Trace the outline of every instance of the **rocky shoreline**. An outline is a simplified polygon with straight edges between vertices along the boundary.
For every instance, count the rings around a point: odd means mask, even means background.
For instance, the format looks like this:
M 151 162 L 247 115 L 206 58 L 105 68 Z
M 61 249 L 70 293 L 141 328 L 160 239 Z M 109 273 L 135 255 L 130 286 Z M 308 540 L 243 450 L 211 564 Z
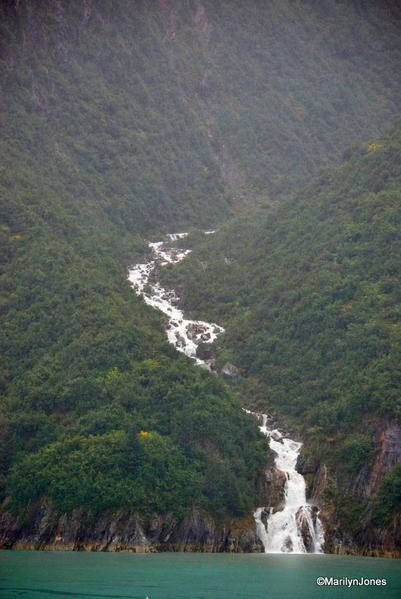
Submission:
M 134 552 L 142 553 L 171 551 L 176 552 L 202 552 L 263 553 L 264 549 L 252 514 L 244 518 L 227 518 L 219 522 L 196 508 L 180 520 L 171 512 L 163 515 L 155 514 L 147 519 L 125 510 L 106 511 L 95 516 L 78 508 L 69 513 L 56 512 L 49 500 L 45 499 L 28 507 L 17 517 L 12 514 L 6 500 L 0 508 L 0 549 L 35 550 Z M 296 466 L 297 473 L 309 476 L 306 499 L 310 506 L 312 520 L 321 517 L 325 533 L 324 553 L 360 555 L 380 557 L 401 557 L 401 515 L 397 516 L 391 526 L 385 529 L 370 529 L 363 531 L 358 540 L 342 528 L 333 507 L 324 499 L 324 492 L 329 482 L 336 488 L 340 486 L 335 474 L 328 471 L 327 467 L 301 451 Z M 162 310 L 170 318 L 165 331 L 177 348 L 193 358 L 202 366 L 214 371 L 212 341 L 224 330 L 214 323 L 186 320 L 176 305 L 178 301 L 175 291 L 166 291 L 156 282 L 154 294 L 144 296 L 148 303 Z M 396 422 L 382 422 L 374 432 L 377 447 L 375 463 L 371 472 L 365 471 L 345 482 L 345 491 L 366 500 L 374 496 L 379 481 L 401 458 L 401 429 Z M 258 505 L 267 507 L 260 509 L 261 522 L 265 525 L 270 509 L 273 513 L 284 509 L 286 474 L 274 467 L 272 456 L 270 466 L 258 481 Z M 177 262 L 189 251 L 165 248 L 162 242 L 152 244 L 155 260 L 135 266 L 130 272 L 130 280 L 137 293 L 143 293 L 148 282 L 149 275 L 157 261 Z M 228 382 L 233 382 L 242 376 L 236 365 L 226 363 L 219 374 Z M 298 526 L 306 548 L 313 546 L 308 535 L 308 526 Z M 270 428 L 277 428 L 274 418 L 269 417 Z M 285 431 L 285 435 L 294 439 L 295 432 Z M 169 236 L 173 242 L 176 236 Z
M 231 519 L 218 524 L 207 515 L 195 510 L 181 520 L 176 519 L 171 512 L 162 517 L 155 515 L 146 522 L 138 516 L 123 510 L 115 512 L 107 511 L 101 514 L 94 520 L 87 514 L 78 509 L 66 514 L 61 514 L 53 510 L 50 503 L 42 502 L 30 510 L 30 514 L 25 513 L 24 517 L 29 517 L 29 522 L 20 522 L 9 512 L 3 512 L 0 517 L 0 549 L 29 550 L 43 550 L 119 552 L 124 551 L 140 553 L 163 552 L 209 552 L 258 553 L 263 552 L 263 546 L 257 536 L 253 517 Z
M 27 506 L 17 517 L 13 515 L 6 500 L 0 508 L 0 549 L 26 550 L 97 551 L 115 552 L 124 551 L 141 553 L 162 552 L 263 553 L 264 547 L 258 536 L 254 518 L 252 513 L 245 517 L 231 518 L 227 517 L 218 522 L 207 514 L 195 508 L 181 520 L 171 512 L 163 515 L 155 514 L 147 519 L 126 510 L 105 511 L 95 517 L 79 508 L 67 513 L 61 513 L 54 509 L 49 499 Z M 279 510 L 284 500 L 285 475 L 271 465 L 258 480 L 257 487 L 258 502 L 262 505 L 275 505 Z
M 253 515 L 242 518 L 227 518 L 217 523 L 211 516 L 194 508 L 189 514 L 179 520 L 172 512 L 162 515 L 155 514 L 147 519 L 125 510 L 105 511 L 95 517 L 79 508 L 67 513 L 60 513 L 53 508 L 51 502 L 47 499 L 29 506 L 17 517 L 12 514 L 6 500 L 0 508 L 0 550 L 84 551 L 154 553 L 158 552 L 263 553 L 264 547 L 258 536 Z M 397 516 L 389 528 L 368 530 L 357 540 L 347 531 L 339 528 L 334 514 L 321 498 L 328 479 L 327 467 L 320 465 L 312 487 L 309 491 L 311 501 L 320 506 L 320 514 L 325 530 L 325 553 L 334 554 L 395 558 L 401 558 L 401 515 Z M 282 509 L 284 497 L 285 474 L 271 466 L 259 480 L 257 489 L 260 505 L 273 506 L 276 511 Z

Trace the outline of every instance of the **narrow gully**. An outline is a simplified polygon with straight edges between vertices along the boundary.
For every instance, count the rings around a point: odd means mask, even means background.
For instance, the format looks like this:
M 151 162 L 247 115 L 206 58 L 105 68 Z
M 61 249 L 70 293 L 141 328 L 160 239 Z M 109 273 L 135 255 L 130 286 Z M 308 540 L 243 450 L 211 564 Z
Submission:
M 279 430 L 267 428 L 268 415 L 243 410 L 258 419 L 261 432 L 268 437 L 270 447 L 276 454 L 275 467 L 285 473 L 284 504 L 283 509 L 275 511 L 273 507 L 260 507 L 255 510 L 254 515 L 258 535 L 266 553 L 323 553 L 324 533 L 318 509 L 306 501 L 305 481 L 302 475 L 296 471 L 297 460 L 302 444 L 285 437 Z M 192 251 L 174 247 L 170 244 L 184 237 L 188 233 L 174 233 L 166 236 L 168 240 L 149 243 L 152 253 L 150 260 L 145 263 L 133 265 L 129 270 L 128 279 L 136 293 L 142 296 L 147 304 L 163 312 L 168 318 L 166 329 L 167 338 L 177 349 L 196 361 L 198 365 L 211 370 L 211 361 L 201 360 L 196 354 L 199 343 L 212 343 L 224 330 L 219 324 L 185 318 L 183 311 L 178 308 L 179 297 L 174 290 L 166 290 L 159 283 L 149 284 L 150 275 L 156 267 L 179 262 Z M 205 231 L 204 234 L 213 234 L 215 231 Z

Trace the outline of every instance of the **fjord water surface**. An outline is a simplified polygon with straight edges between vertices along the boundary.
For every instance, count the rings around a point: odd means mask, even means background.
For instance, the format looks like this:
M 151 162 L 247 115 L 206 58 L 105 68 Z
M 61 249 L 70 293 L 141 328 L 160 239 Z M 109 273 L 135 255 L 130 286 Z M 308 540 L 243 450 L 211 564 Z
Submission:
M 55 552 L 0 551 L 0 599 L 48 599 L 52 597 L 110 599 L 239 599 L 334 599 L 338 598 L 359 599 L 399 599 L 401 595 L 401 569 L 399 560 L 394 560 L 345 556 L 280 554 L 189 554 L 166 553 L 158 554 Z M 387 586 L 339 587 L 317 586 L 316 579 L 320 576 L 343 578 L 378 578 L 387 580 Z
M 401 561 L 395 560 L 297 553 L 237 554 L 163 553 L 157 554 L 111 553 L 0 551 L 0 599 L 44 599 L 48 597 L 138 599 L 315 599 L 319 598 L 378 599 L 401 599 Z M 167 292 L 156 284 L 155 291 L 147 296 L 148 303 L 165 311 L 170 320 L 169 339 L 182 351 L 195 358 L 197 344 L 202 341 L 212 341 L 223 329 L 215 324 L 186 320 L 175 306 L 176 298 L 174 292 Z M 139 265 L 131 270 L 130 279 L 138 293 L 145 292 L 149 274 L 157 258 L 164 262 L 178 261 L 186 251 L 176 250 L 166 254 L 162 243 L 151 244 L 155 256 L 150 263 Z M 317 586 L 318 577 L 338 579 L 386 579 L 386 586 L 355 586 L 348 588 L 344 582 L 337 586 Z M 276 549 L 271 538 L 266 549 L 282 551 L 280 543 Z M 265 419 L 261 426 L 267 427 Z M 276 441 L 280 433 L 276 430 Z

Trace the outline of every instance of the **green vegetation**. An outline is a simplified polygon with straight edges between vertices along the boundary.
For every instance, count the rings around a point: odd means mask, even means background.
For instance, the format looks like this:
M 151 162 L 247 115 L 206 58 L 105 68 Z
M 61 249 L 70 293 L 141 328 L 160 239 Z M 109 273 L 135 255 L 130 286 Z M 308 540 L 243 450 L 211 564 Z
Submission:
M 355 435 L 345 441 L 342 446 L 341 450 L 340 463 L 343 463 L 347 471 L 357 473 L 364 465 L 368 464 L 373 452 L 373 445 L 371 440 L 365 435 Z
M 401 126 L 400 122 L 372 143 L 357 144 L 345 152 L 345 161 L 341 166 L 323 171 L 313 184 L 280 204 L 277 208 L 238 218 L 225 226 L 211 238 L 189 238 L 188 243 L 194 245 L 193 251 L 183 262 L 164 271 L 164 285 L 182 287 L 185 308 L 226 327 L 226 333 L 216 341 L 216 360 L 219 367 L 230 361 L 240 369 L 243 378 L 233 385 L 243 397 L 250 398 L 259 409 L 273 412 L 302 430 L 308 445 L 307 454 L 329 466 L 338 485 L 326 496 L 342 529 L 361 533 L 361 516 L 368 508 L 374 524 L 388 524 L 401 507 L 399 469 L 395 468 L 384 480 L 376 500 L 369 506 L 351 479 L 359 474 L 366 479 L 374 462 L 379 441 L 376 422 L 382 418 L 401 421 L 400 384 L 400 361 L 401 351 L 400 304 L 401 146 Z
M 1 377 L 0 426 L 0 498 L 10 495 L 15 510 L 46 495 L 62 511 L 81 505 L 93 513 L 108 507 L 125 507 L 146 515 L 173 510 L 180 515 L 194 504 L 218 516 L 249 513 L 255 501 L 256 481 L 266 459 L 266 443 L 251 419 L 241 411 L 239 403 L 215 377 L 194 367 L 189 359 L 178 354 L 166 341 L 161 317 L 137 298 L 126 280 L 126 267 L 147 252 L 142 235 L 151 235 L 195 221 L 206 226 L 226 214 L 229 204 L 201 122 L 190 106 L 183 103 L 169 51 L 163 44 L 163 25 L 153 20 L 153 10 L 128 2 L 98 4 L 86 15 L 82 2 L 71 2 L 63 8 L 52 2 L 29 5 L 22 2 L 17 9 L 12 3 L 1 6 L 2 48 L 0 66 L 4 110 L 1 114 L 1 211 L 4 218 L 1 229 L 1 347 L 5 362 Z
M 303 422 L 310 435 L 323 439 L 352 431 L 363 414 L 378 414 L 399 419 L 401 415 L 399 396 L 400 316 L 400 172 L 401 127 L 397 126 L 372 144 L 361 144 L 348 153 L 348 161 L 338 168 L 327 169 L 305 190 L 281 203 L 276 210 L 240 218 L 224 227 L 212 239 L 206 238 L 184 262 L 165 270 L 164 279 L 167 285 L 181 285 L 185 287 L 184 301 L 186 308 L 227 327 L 227 333 L 217 341 L 219 365 L 233 361 L 243 372 L 243 388 L 249 387 L 258 399 L 259 403 Z
M 231 513 L 249 513 L 255 492 L 254 482 L 266 458 L 266 444 L 251 419 L 240 410 L 240 405 L 214 376 L 195 367 L 166 342 L 161 317 L 137 298 L 127 283 L 124 270 L 110 253 L 113 247 L 106 238 L 102 247 L 100 230 L 96 245 L 74 238 L 74 246 L 54 237 L 14 240 L 10 242 L 15 253 L 9 269 L 18 267 L 18 280 L 6 269 L 2 279 L 9 291 L 9 299 L 2 304 L 6 314 L 2 338 L 4 354 L 8 360 L 2 388 L 8 393 L 1 403 L 3 498 L 6 492 L 21 506 L 44 495 L 51 497 L 58 508 L 64 510 L 80 505 L 95 511 L 108 507 L 127 507 L 145 514 L 173 509 L 178 513 L 193 504 L 222 516 L 228 508 Z M 233 491 L 229 498 L 225 495 L 230 484 Z
M 158 230 L 172 223 L 178 226 L 191 220 L 207 225 L 226 214 L 229 204 L 209 145 L 205 128 L 190 106 L 183 102 L 169 48 L 163 44 L 163 24 L 154 20 L 152 8 L 138 10 L 137 4 L 123 1 L 110 3 L 106 0 L 95 6 L 85 18 L 81 1 L 72 2 L 60 12 L 53 1 L 39 3 L 42 9 L 31 9 L 23 2 L 18 10 L 2 6 L 0 15 L 4 36 L 0 69 L 3 105 L 8 108 L 1 115 L 2 134 L 1 149 L 3 174 L 7 195 L 3 201 L 8 208 L 11 231 L 21 233 L 28 227 L 45 223 L 62 233 L 79 225 L 86 233 L 95 223 L 103 227 L 113 227 L 121 232 Z
M 390 523 L 392 519 L 400 513 L 401 499 L 401 465 L 397 465 L 393 469 L 383 480 L 376 498 L 373 504 L 372 520 L 374 524 L 383 526 Z
M 334 511 L 333 516 L 334 520 L 341 523 L 341 528 L 349 534 L 352 534 L 355 538 L 361 535 L 363 516 L 366 509 L 366 501 L 349 493 L 345 493 L 331 483 L 329 483 L 324 492 L 324 499 L 327 505 L 331 507 Z
M 401 8 L 396 2 L 312 0 L 279 0 L 264 2 L 257 0 L 204 0 L 207 15 L 212 29 L 205 57 L 206 77 L 202 79 L 199 93 L 201 101 L 214 119 L 214 134 L 218 142 L 228 149 L 237 165 L 246 187 L 244 191 L 252 190 L 255 196 L 270 197 L 300 188 L 327 162 L 339 160 L 343 150 L 357 139 L 370 139 L 400 111 L 400 82 L 397 74 L 401 68 L 400 24 Z
M 275 196 L 309 179 L 319 165 L 338 157 L 347 144 L 376 132 L 399 108 L 401 68 L 397 24 L 400 9 L 387 3 L 295 2 L 204 1 L 205 13 L 197 1 L 161 3 L 102 0 L 94 3 L 24 0 L 0 4 L 1 155 L 0 182 L 1 348 L 5 361 L 0 380 L 0 498 L 10 494 L 15 511 L 46 495 L 62 511 L 80 505 L 93 511 L 124 506 L 146 515 L 173 509 L 180 515 L 194 505 L 218 516 L 249 513 L 255 501 L 256 480 L 267 459 L 266 443 L 252 419 L 241 411 L 239 399 L 215 377 L 196 368 L 166 343 L 161 317 L 134 295 L 126 280 L 126 267 L 147 253 L 144 239 L 184 227 L 214 227 L 240 206 L 226 189 L 258 197 Z M 398 417 L 396 365 L 399 361 L 398 276 L 399 133 L 395 132 L 369 146 L 362 144 L 349 151 L 347 166 L 324 172 L 308 191 L 282 202 L 275 213 L 265 211 L 235 220 L 176 271 L 188 286 L 186 305 L 229 327 L 219 347 L 218 363 L 235 362 L 244 372 L 238 389 L 259 404 L 272 406 L 290 419 L 302 420 L 312 437 L 321 440 L 341 435 L 345 443 L 361 411 Z M 355 470 L 370 453 L 368 445 L 349 441 L 336 449 Z
M 335 513 L 345 529 L 355 514 L 358 491 L 349 478 L 361 473 L 366 478 L 373 464 L 379 440 L 375 423 L 379 418 L 401 420 L 400 383 L 401 330 L 400 325 L 400 288 L 401 122 L 373 143 L 356 145 L 348 151 L 343 165 L 323 171 L 313 184 L 280 204 L 276 210 L 261 211 L 228 224 L 212 237 L 195 242 L 194 250 L 182 263 L 164 270 L 164 284 L 184 288 L 183 298 L 186 309 L 224 326 L 227 332 L 216 341 L 216 360 L 219 367 L 230 361 L 240 369 L 243 377 L 232 386 L 258 408 L 278 414 L 280 419 L 296 425 L 303 433 L 315 460 L 326 463 L 336 475 Z M 376 507 L 383 501 L 379 514 L 400 508 L 396 476 L 391 475 L 377 498 Z

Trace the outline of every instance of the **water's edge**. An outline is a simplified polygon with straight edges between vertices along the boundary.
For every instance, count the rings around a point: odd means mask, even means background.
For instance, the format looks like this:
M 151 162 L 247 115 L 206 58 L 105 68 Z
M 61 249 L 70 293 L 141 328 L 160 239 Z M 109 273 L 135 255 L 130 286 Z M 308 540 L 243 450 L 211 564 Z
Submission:
M 323 553 L 324 535 L 318 509 L 306 502 L 305 482 L 303 476 L 296 471 L 297 458 L 302 444 L 287 438 L 277 429 L 271 430 L 267 428 L 267 415 L 244 411 L 261 420 L 260 431 L 268 437 L 270 447 L 276 454 L 276 468 L 285 474 L 286 480 L 284 490 L 284 505 L 274 511 L 275 506 L 257 508 L 254 513 L 256 532 L 266 553 Z M 183 312 L 176 306 L 180 299 L 174 290 L 166 290 L 157 282 L 149 286 L 150 275 L 156 267 L 181 261 L 191 251 L 171 247 L 168 242 L 159 241 L 148 244 L 153 253 L 147 263 L 134 265 L 129 272 L 128 278 L 137 294 L 142 295 L 147 304 L 162 311 L 167 317 L 166 333 L 169 341 L 180 351 L 192 358 L 200 365 L 210 370 L 213 362 L 200 359 L 196 352 L 200 343 L 211 343 L 225 330 L 215 323 L 186 319 Z M 186 232 L 167 235 L 169 241 L 176 241 L 186 236 Z
M 301 500 L 303 523 L 299 521 L 295 533 L 298 537 L 284 539 L 278 547 L 272 543 L 272 530 L 276 527 L 277 513 L 282 513 L 283 509 L 276 511 L 280 501 L 276 496 L 269 501 L 274 506 L 259 507 L 247 518 L 229 518 L 218 524 L 206 514 L 194 510 L 180 521 L 169 514 L 155 514 L 149 521 L 145 521 L 136 514 L 123 510 L 108 510 L 98 515 L 95 520 L 80 508 L 64 514 L 57 512 L 47 500 L 29 505 L 29 522 L 22 523 L 7 510 L 7 505 L 3 504 L 0 513 L 0 549 L 37 550 L 125 552 L 149 553 L 160 552 L 246 553 L 285 552 L 299 550 L 299 524 L 301 528 L 301 538 L 306 552 L 310 553 L 322 551 L 322 531 L 317 507 Z M 177 317 L 177 323 L 167 327 L 167 335 L 178 350 L 186 353 L 203 368 L 213 369 L 213 363 L 199 358 L 196 354 L 198 344 L 211 342 L 224 330 L 218 324 L 187 320 L 177 306 L 178 298 L 174 291 L 163 290 L 159 287 L 160 292 L 159 299 L 169 309 L 167 316 Z M 395 544 L 387 541 L 388 535 L 381 540 L 381 530 L 375 540 L 359 546 L 346 538 L 346 531 L 337 531 L 327 526 L 326 552 L 344 555 L 383 557 L 401 557 Z M 290 475 L 281 471 L 277 461 L 279 454 L 273 444 L 279 442 L 284 448 L 284 441 L 295 444 L 293 450 L 297 451 L 301 444 L 283 437 L 273 424 L 267 428 L 264 414 L 253 414 L 259 421 L 262 432 L 268 435 L 270 447 L 277 453 L 275 473 L 283 480 L 282 491 L 287 483 L 287 497 Z M 160 252 L 159 264 L 183 258 L 189 251 L 170 247 L 166 253 L 163 242 L 150 243 L 152 251 Z M 148 294 L 147 303 L 156 301 L 145 281 L 135 277 L 130 283 L 142 285 L 136 292 Z M 131 267 L 129 277 L 137 267 L 149 267 L 148 263 Z M 172 242 L 186 234 L 169 235 Z M 272 487 L 270 482 L 270 490 L 260 496 L 272 497 Z M 322 470 L 322 479 L 320 487 L 324 488 L 326 474 Z M 169 294 L 170 302 L 162 294 Z M 325 523 L 329 522 L 324 511 Z M 266 526 L 270 518 L 271 527 Z

